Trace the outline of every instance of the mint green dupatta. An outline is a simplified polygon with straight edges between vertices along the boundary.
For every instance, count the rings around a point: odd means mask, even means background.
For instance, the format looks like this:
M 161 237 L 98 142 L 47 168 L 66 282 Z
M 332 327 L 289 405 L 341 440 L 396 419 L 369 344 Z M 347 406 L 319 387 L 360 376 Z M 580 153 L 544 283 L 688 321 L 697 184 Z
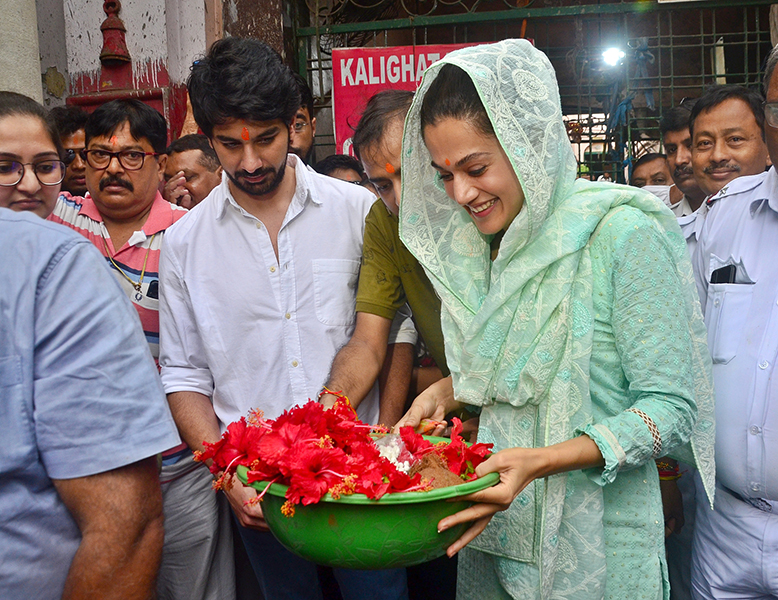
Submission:
M 698 418 L 690 449 L 674 454 L 699 466 L 709 497 L 713 495 L 713 395 L 705 331 L 685 243 L 673 215 L 652 195 L 634 188 L 576 180 L 576 162 L 566 133 L 554 71 L 546 56 L 524 40 L 509 41 L 455 51 L 428 69 L 407 118 L 403 144 L 403 186 L 400 217 L 400 237 L 424 267 L 442 301 L 442 327 L 457 400 L 483 407 L 478 441 L 494 442 L 497 448 L 547 446 L 569 439 L 591 421 L 589 373 L 593 328 L 590 241 L 613 208 L 626 204 L 642 211 L 667 238 L 675 258 L 689 322 Z M 526 198 L 523 209 L 505 233 L 496 259 L 491 263 L 489 240 L 480 233 L 466 212 L 446 195 L 433 168 L 420 131 L 419 112 L 424 94 L 444 63 L 452 63 L 466 71 L 475 84 L 501 145 L 514 166 Z M 534 483 L 470 545 L 486 552 L 539 566 L 541 597 L 549 597 L 560 552 L 559 533 L 567 489 L 567 475 L 561 474 Z M 594 484 L 578 493 L 601 493 Z

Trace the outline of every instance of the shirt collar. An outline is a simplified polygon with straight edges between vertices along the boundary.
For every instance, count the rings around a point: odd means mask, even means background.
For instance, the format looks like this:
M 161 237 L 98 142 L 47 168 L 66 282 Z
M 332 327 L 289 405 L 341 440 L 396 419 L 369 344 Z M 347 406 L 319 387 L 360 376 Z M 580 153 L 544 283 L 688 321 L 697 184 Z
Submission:
M 165 230 L 169 227 L 177 220 L 176 213 L 186 214 L 186 209 L 173 205 L 164 199 L 161 194 L 157 191 L 148 216 L 141 230 L 135 232 L 131 238 L 130 245 L 145 241 L 146 237 L 150 236 Z M 104 220 L 89 192 L 88 191 L 82 200 L 79 213 L 101 224 Z M 144 234 L 139 236 L 136 234 Z
M 682 228 L 682 232 L 687 240 L 693 236 L 698 240 L 699 240 L 701 232 L 708 210 L 708 206 L 704 201 L 699 208 L 691 214 L 683 217 L 678 217 L 678 225 Z M 693 223 L 693 227 L 689 226 Z
M 290 203 L 290 208 L 295 214 L 302 210 L 308 200 L 319 206 L 323 201 L 312 181 L 313 174 L 295 154 L 288 154 L 286 168 L 295 170 L 296 184 L 294 195 Z M 218 204 L 215 216 L 216 220 L 221 220 L 225 213 L 227 206 L 231 205 L 241 213 L 255 219 L 237 203 L 230 192 L 228 175 L 223 170 L 222 181 L 219 187 L 219 197 L 217 197 Z
M 754 197 L 751 203 L 750 208 L 751 216 L 754 217 L 756 213 L 764 203 L 766 199 L 767 204 L 773 211 L 778 213 L 778 175 L 775 166 L 772 166 L 767 173 L 763 181 L 763 185 L 759 189 L 760 195 Z
M 82 199 L 81 207 L 78 213 L 98 222 L 102 222 L 103 219 L 96 206 L 89 192 L 88 191 Z
M 188 212 L 186 209 L 176 206 L 165 200 L 158 191 L 152 205 L 151 210 L 142 230 L 147 236 L 155 234 L 165 230 L 169 227 L 179 218 Z
M 705 203 L 710 207 L 719 200 L 732 195 L 750 192 L 761 185 L 767 175 L 773 172 L 773 167 L 769 171 L 753 175 L 749 175 L 738 177 L 734 179 L 726 185 L 718 192 L 706 198 Z

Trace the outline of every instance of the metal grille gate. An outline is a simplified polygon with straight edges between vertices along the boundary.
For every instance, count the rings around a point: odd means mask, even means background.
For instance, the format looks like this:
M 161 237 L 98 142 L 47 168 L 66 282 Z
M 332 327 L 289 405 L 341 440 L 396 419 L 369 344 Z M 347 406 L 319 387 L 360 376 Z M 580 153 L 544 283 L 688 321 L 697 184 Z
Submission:
M 548 55 L 556 70 L 569 132 L 580 161 L 579 172 L 595 178 L 607 172 L 617 181 L 624 181 L 631 158 L 659 148 L 658 124 L 663 111 L 687 98 L 698 97 L 705 87 L 718 82 L 758 87 L 765 58 L 770 50 L 769 0 L 659 2 L 655 0 L 513 0 L 358 0 L 299 0 L 292 7 L 298 71 L 310 82 L 316 99 L 318 159 L 334 152 L 331 105 L 331 48 L 340 47 L 492 42 L 511 37 L 528 37 Z M 608 48 L 614 53 L 610 65 L 602 56 Z

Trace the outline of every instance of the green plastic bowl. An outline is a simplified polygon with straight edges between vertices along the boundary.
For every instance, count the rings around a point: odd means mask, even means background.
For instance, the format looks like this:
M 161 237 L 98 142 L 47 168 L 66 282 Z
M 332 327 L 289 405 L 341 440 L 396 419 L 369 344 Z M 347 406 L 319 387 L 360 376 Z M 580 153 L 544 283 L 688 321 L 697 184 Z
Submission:
M 459 485 L 422 492 L 388 493 L 379 500 L 372 500 L 363 494 L 346 495 L 335 501 L 329 494 L 318 503 L 305 506 L 296 504 L 294 517 L 285 517 L 280 510 L 286 499 L 287 486 L 273 482 L 262 500 L 262 509 L 270 530 L 285 547 L 300 557 L 321 565 L 354 569 L 380 569 L 410 566 L 429 561 L 443 555 L 448 547 L 462 535 L 470 524 L 464 523 L 438 534 L 437 525 L 441 519 L 471 506 L 472 502 L 451 500 L 489 487 L 499 482 L 499 474 L 491 473 L 479 479 Z M 236 472 L 243 483 L 247 482 L 247 467 L 239 466 Z M 250 485 L 260 491 L 265 489 L 267 482 L 257 482 Z

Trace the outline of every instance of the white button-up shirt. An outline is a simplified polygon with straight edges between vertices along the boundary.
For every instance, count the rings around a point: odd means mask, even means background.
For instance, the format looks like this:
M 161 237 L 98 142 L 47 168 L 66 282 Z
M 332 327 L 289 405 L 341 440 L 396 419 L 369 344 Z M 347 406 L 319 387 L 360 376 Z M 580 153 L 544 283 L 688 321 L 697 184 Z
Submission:
M 767 173 L 736 179 L 712 199 L 693 260 L 695 274 L 708 329 L 708 341 L 713 361 L 716 396 L 716 450 L 717 478 L 723 486 L 744 497 L 778 500 L 778 385 L 776 365 L 778 358 L 778 212 L 778 176 L 773 166 Z M 736 270 L 735 283 L 710 283 L 713 271 L 733 264 Z
M 160 265 L 160 371 L 166 393 L 181 391 L 198 392 L 210 397 L 222 429 L 254 408 L 261 409 L 267 418 L 275 418 L 288 408 L 315 398 L 327 379 L 334 355 L 350 338 L 355 324 L 355 293 L 359 273 L 365 217 L 375 199 L 366 189 L 309 171 L 293 154 L 286 165 L 296 174 L 296 189 L 277 237 L 278 260 L 264 224 L 239 206 L 230 194 L 226 174 L 221 184 L 183 219 L 167 230 Z M 375 423 L 378 413 L 377 385 L 359 407 L 360 418 Z
M 681 230 L 687 243 L 687 247 L 691 256 L 693 256 L 703 227 L 708 210 L 708 205 L 704 201 L 699 208 L 691 214 L 684 216 L 679 216 L 677 220 Z

